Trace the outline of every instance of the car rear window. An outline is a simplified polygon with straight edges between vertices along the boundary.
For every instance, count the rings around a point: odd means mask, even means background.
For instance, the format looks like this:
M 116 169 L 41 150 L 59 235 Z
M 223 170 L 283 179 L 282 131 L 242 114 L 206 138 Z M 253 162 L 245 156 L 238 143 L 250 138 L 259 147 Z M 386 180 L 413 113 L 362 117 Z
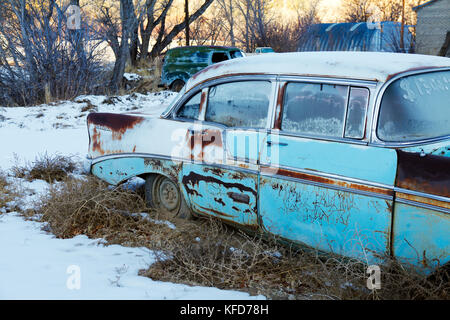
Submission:
M 300 134 L 315 135 L 329 137 L 338 137 L 342 138 L 344 133 L 344 124 L 346 112 L 348 92 L 348 86 L 329 84 L 307 83 L 297 83 L 293 82 L 288 84 L 285 92 L 282 123 L 282 130 Z
M 217 63 L 223 61 L 225 61 L 229 59 L 227 54 L 225 53 L 227 52 L 214 52 L 212 56 L 212 63 Z
M 450 135 L 450 71 L 439 71 L 413 75 L 401 78 L 391 83 L 384 93 L 380 107 L 377 130 L 377 135 L 379 139 L 388 142 L 409 142 L 437 138 Z

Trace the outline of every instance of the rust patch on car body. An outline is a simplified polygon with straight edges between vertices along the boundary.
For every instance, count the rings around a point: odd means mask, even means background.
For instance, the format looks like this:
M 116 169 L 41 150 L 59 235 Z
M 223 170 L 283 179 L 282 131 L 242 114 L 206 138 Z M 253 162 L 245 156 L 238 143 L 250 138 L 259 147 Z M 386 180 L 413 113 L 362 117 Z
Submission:
M 199 111 L 198 114 L 201 115 L 202 115 L 204 109 L 206 109 L 207 97 L 207 93 L 204 91 L 202 91 L 201 95 L 201 99 L 199 107 Z
M 152 169 L 151 171 L 154 172 L 160 172 L 164 174 L 175 182 L 177 183 L 179 179 L 179 175 L 182 169 L 182 163 L 173 163 L 169 161 L 165 161 L 160 159 L 150 158 L 144 158 L 144 165 Z
M 188 189 L 188 185 L 198 185 L 200 181 L 204 181 L 206 183 L 215 183 L 223 186 L 227 189 L 235 188 L 242 192 L 248 192 L 252 193 L 256 198 L 257 192 L 253 189 L 242 184 L 234 182 L 226 182 L 211 176 L 204 176 L 199 174 L 195 172 L 191 172 L 187 175 L 183 176 L 182 180 L 182 184 Z
M 90 113 L 87 118 L 88 125 L 94 125 L 97 127 L 104 128 L 112 132 L 112 138 L 116 140 L 120 140 L 122 136 L 128 129 L 132 129 L 138 124 L 144 121 L 143 117 L 134 116 L 125 114 L 103 113 Z
M 90 143 L 92 145 L 92 149 L 94 152 L 98 152 L 99 154 L 104 155 L 105 153 L 101 146 L 101 136 L 100 132 L 97 131 L 95 127 L 93 129 L 93 134 L 89 136 L 91 140 Z
M 218 155 L 221 160 L 223 157 L 223 151 L 222 134 L 221 130 L 217 129 L 205 129 L 200 131 L 192 130 L 188 130 L 186 137 L 186 143 L 189 149 L 190 153 L 189 160 L 205 161 L 214 162 L 215 158 L 214 157 Z
M 199 206 L 201 210 L 201 211 L 197 209 L 201 213 L 205 215 L 210 215 L 208 214 L 213 213 L 219 216 L 227 217 L 231 218 L 235 216 L 231 215 L 230 215 L 219 211 L 214 209 L 202 207 L 203 206 Z
M 396 186 L 405 189 L 450 198 L 450 158 L 441 156 L 431 155 L 427 155 L 423 156 L 419 153 L 414 153 L 397 150 L 398 162 L 398 167 L 396 181 Z
M 286 89 L 287 85 L 287 83 L 285 83 L 280 86 L 278 93 L 276 107 L 274 121 L 274 129 L 276 129 L 281 130 L 281 126 L 283 109 L 283 102 Z

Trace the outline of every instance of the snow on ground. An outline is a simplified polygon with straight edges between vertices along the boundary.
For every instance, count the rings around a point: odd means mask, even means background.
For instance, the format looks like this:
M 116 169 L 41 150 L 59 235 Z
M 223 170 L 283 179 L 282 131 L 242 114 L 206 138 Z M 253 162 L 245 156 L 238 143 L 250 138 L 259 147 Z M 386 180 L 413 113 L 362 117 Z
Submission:
M 167 91 L 162 92 L 146 95 L 136 93 L 126 96 L 107 98 L 103 96 L 81 96 L 72 101 L 68 101 L 57 104 L 32 107 L 0 108 L 0 137 L 2 152 L 0 156 L 0 168 L 10 168 L 16 160 L 13 154 L 17 154 L 21 161 L 33 161 L 38 155 L 47 153 L 50 155 L 58 152 L 65 155 L 73 155 L 83 158 L 87 152 L 88 137 L 86 127 L 86 116 L 90 111 L 103 112 L 141 112 L 153 114 L 161 114 L 177 94 Z
M 203 299 L 264 299 L 264 296 L 251 296 L 244 292 L 221 290 L 214 288 L 192 286 L 156 281 L 138 275 L 138 270 L 145 268 L 155 261 L 152 252 L 145 248 L 130 248 L 117 245 L 105 246 L 102 239 L 89 239 L 84 236 L 78 236 L 71 239 L 58 239 L 46 231 L 44 223 L 26 220 L 15 212 L 5 213 L 0 209 L 0 299 L 186 299 L 190 300 Z M 161 113 L 175 97 L 175 93 L 165 91 L 147 95 L 137 94 L 112 98 L 101 96 L 83 96 L 71 101 L 33 107 L 5 108 L 0 107 L 0 169 L 8 173 L 12 166 L 32 162 L 40 155 L 50 155 L 57 154 L 68 156 L 81 163 L 87 151 L 88 137 L 86 127 L 86 116 L 90 111 L 103 112 L 130 112 Z M 39 180 L 28 182 L 18 178 L 8 177 L 13 183 L 20 184 L 23 195 L 19 201 L 22 208 L 30 207 L 39 195 L 45 193 L 48 187 L 47 183 Z

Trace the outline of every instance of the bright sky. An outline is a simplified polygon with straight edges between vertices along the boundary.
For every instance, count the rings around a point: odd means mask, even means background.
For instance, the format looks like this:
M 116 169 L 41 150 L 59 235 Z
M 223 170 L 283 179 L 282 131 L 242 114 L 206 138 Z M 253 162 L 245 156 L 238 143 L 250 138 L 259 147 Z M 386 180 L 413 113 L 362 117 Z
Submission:
M 320 0 L 318 8 L 318 14 L 322 21 L 323 22 L 338 22 L 339 20 L 340 8 L 342 0 Z M 305 0 L 284 0 L 283 2 L 279 2 L 279 5 L 284 5 L 284 8 L 288 8 L 291 6 L 295 6 L 295 3 L 300 3 Z M 295 15 L 295 11 L 290 11 L 293 9 L 289 9 L 283 14 L 289 16 L 290 14 Z
M 323 23 L 332 22 L 336 22 L 337 17 L 336 13 L 340 11 L 341 0 L 321 0 L 321 2 L 319 5 L 319 14 L 321 18 Z

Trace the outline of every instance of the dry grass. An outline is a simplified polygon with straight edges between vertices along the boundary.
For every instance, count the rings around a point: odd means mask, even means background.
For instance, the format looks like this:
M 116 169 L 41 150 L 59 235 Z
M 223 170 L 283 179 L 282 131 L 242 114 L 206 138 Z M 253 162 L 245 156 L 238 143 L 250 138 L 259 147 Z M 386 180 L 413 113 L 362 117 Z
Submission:
M 141 216 L 140 213 L 144 213 L 149 211 L 141 194 L 136 191 L 121 187 L 112 187 L 90 175 L 84 180 L 69 178 L 58 184 L 53 185 L 47 194 L 41 198 L 36 211 L 42 214 L 42 221 L 46 221 L 52 233 L 61 238 L 69 238 L 81 234 L 94 238 L 104 238 L 111 244 L 119 244 L 127 246 L 143 246 L 152 247 L 153 238 L 155 234 L 164 239 L 171 230 L 167 225 L 156 223 Z
M 74 161 L 69 157 L 56 154 L 54 155 L 43 154 L 37 157 L 34 162 L 26 164 L 22 166 L 16 164 L 12 168 L 12 172 L 15 177 L 25 179 L 29 181 L 40 179 L 52 183 L 56 181 L 61 181 L 67 177 L 71 173 L 75 171 L 76 165 Z
M 68 179 L 52 188 L 47 196 L 43 198 L 37 211 L 43 214 L 43 220 L 49 222 L 50 230 L 59 237 L 68 238 L 80 234 L 84 234 L 90 237 L 103 237 L 110 243 L 132 246 L 145 246 L 155 251 L 157 261 L 146 270 L 141 270 L 140 274 L 156 280 L 207 286 L 245 291 L 251 294 L 262 294 L 271 299 L 450 299 L 450 285 L 444 273 L 437 273 L 433 279 L 415 274 L 394 263 L 382 267 L 381 279 L 383 287 L 379 290 L 369 290 L 366 286 L 367 280 L 366 267 L 363 263 L 337 257 L 323 257 L 312 251 L 300 250 L 283 246 L 274 240 L 250 236 L 213 219 L 181 220 L 169 220 L 177 226 L 174 230 L 163 224 L 158 224 L 135 213 L 147 212 L 155 219 L 159 219 L 158 213 L 147 209 L 140 190 L 135 191 L 120 187 L 111 187 L 93 177 L 88 177 L 85 181 Z
M 127 65 L 125 72 L 132 73 L 140 75 L 142 79 L 132 86 L 126 93 L 131 93 L 136 92 L 144 94 L 148 92 L 154 92 L 161 91 L 161 88 L 158 87 L 160 80 L 162 69 L 162 58 L 157 58 L 152 61 L 149 60 L 139 61 L 137 66 Z
M 338 257 L 322 256 L 313 251 L 302 250 L 281 246 L 274 240 L 263 240 L 259 237 L 251 237 L 215 221 L 209 220 L 194 228 L 190 227 L 181 233 L 179 239 L 169 239 L 158 249 L 157 262 L 140 274 L 158 280 L 216 287 L 226 289 L 242 290 L 254 294 L 262 294 L 272 299 L 450 299 L 450 284 L 444 270 L 436 274 L 434 279 L 416 274 L 393 262 L 388 266 L 381 266 L 381 290 L 368 290 L 367 285 L 367 266 L 359 261 Z
M 6 210 L 7 203 L 13 200 L 13 193 L 11 190 L 9 183 L 8 183 L 6 174 L 2 171 L 0 169 L 0 215 L 3 211 L 7 211 Z

